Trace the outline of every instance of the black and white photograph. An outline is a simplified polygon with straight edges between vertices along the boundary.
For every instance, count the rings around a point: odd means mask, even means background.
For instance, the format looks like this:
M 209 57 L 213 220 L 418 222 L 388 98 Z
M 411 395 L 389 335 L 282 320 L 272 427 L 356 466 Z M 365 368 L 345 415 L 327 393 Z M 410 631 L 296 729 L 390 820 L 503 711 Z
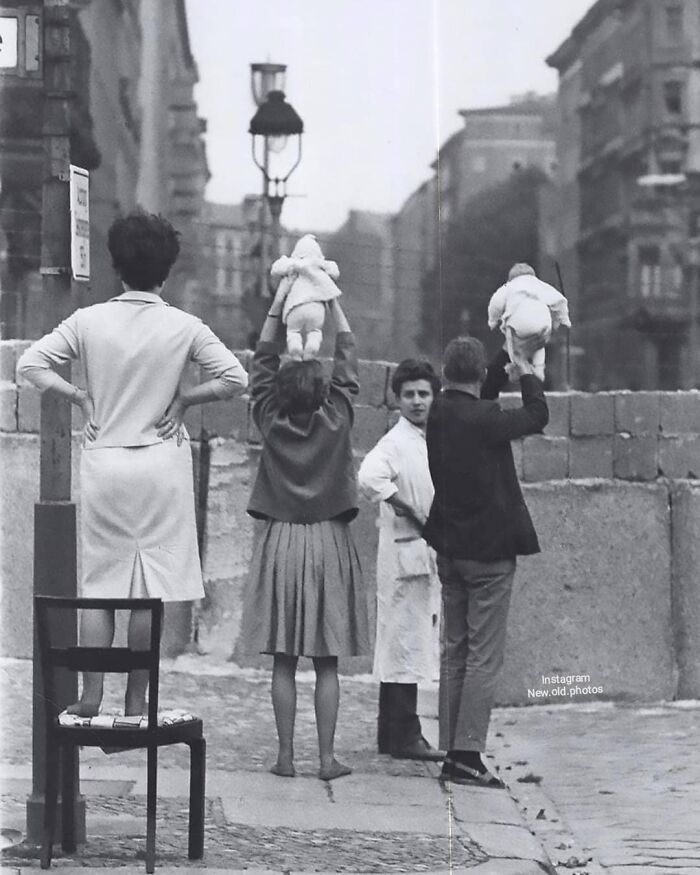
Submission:
M 190 870 L 257 875 L 544 875 L 700 875 L 700 0 L 0 0 L 0 871 L 171 873 Z

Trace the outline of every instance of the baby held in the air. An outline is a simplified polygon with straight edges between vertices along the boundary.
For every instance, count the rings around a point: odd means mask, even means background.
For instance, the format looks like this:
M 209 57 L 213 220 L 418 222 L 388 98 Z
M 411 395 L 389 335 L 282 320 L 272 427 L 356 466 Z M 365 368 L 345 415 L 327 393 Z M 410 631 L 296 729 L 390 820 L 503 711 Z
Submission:
M 271 268 L 271 276 L 280 278 L 282 283 L 290 283 L 290 289 L 285 299 L 282 316 L 287 332 L 287 348 L 292 359 L 312 359 L 318 356 L 321 344 L 326 302 L 341 295 L 341 291 L 334 281 L 340 275 L 337 264 L 324 258 L 321 248 L 313 235 L 307 234 L 298 241 L 290 256 L 283 256 L 276 260 Z
M 530 359 L 535 375 L 544 381 L 545 369 L 545 356 L 544 343 L 549 341 L 552 331 L 561 325 L 570 327 L 567 299 L 555 288 L 537 277 L 534 270 L 529 264 L 519 263 L 510 268 L 508 281 L 493 294 L 488 307 L 488 324 L 491 329 L 500 328 L 506 339 L 506 348 L 512 361 L 519 344 L 537 338 L 543 338 L 543 347 L 535 352 Z

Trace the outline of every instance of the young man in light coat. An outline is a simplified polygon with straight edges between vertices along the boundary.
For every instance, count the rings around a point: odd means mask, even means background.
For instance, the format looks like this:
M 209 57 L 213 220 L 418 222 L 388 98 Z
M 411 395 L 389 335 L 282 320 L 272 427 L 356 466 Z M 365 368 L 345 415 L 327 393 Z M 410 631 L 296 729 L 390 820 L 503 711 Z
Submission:
M 378 751 L 402 759 L 438 760 L 444 756 L 425 741 L 417 711 L 417 684 L 422 681 L 435 679 L 438 675 L 440 590 L 434 554 L 421 536 L 429 512 L 434 492 L 428 465 L 425 431 L 431 404 L 440 387 L 439 379 L 428 362 L 409 359 L 400 362 L 393 376 L 392 388 L 399 405 L 400 419 L 366 456 L 359 470 L 359 485 L 366 498 L 380 504 L 377 567 L 377 625 L 373 672 L 380 682 L 378 726 Z

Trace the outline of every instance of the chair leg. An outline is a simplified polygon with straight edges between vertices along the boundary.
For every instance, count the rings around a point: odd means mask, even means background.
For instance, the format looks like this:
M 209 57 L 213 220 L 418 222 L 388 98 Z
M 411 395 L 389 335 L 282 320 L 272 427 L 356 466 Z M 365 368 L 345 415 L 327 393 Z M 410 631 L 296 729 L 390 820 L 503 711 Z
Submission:
M 157 790 L 157 779 L 158 749 L 156 745 L 150 745 L 147 749 L 147 825 L 146 848 L 146 873 L 154 873 L 155 865 L 156 812 Z
M 67 853 L 72 853 L 76 852 L 75 827 L 75 805 L 76 789 L 75 785 L 76 763 L 76 747 L 71 744 L 65 744 L 63 748 L 62 767 L 62 850 Z
M 189 827 L 188 854 L 189 859 L 202 859 L 204 852 L 205 785 L 206 765 L 206 743 L 203 738 L 189 743 L 190 749 Z
M 41 869 L 48 869 L 51 864 L 53 843 L 56 824 L 56 814 L 58 801 L 59 767 L 59 759 L 60 751 L 57 745 L 53 743 L 51 739 L 47 738 L 46 749 L 46 767 L 44 806 L 44 823 L 43 840 L 41 856 Z

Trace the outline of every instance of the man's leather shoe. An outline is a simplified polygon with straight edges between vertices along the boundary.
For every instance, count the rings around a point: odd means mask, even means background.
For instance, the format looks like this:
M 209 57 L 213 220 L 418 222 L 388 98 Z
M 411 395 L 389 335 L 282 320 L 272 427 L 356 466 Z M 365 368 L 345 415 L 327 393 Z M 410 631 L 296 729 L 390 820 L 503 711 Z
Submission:
M 447 752 L 433 749 L 422 736 L 410 745 L 392 752 L 392 757 L 396 759 L 425 760 L 423 761 L 442 761 L 445 757 Z

